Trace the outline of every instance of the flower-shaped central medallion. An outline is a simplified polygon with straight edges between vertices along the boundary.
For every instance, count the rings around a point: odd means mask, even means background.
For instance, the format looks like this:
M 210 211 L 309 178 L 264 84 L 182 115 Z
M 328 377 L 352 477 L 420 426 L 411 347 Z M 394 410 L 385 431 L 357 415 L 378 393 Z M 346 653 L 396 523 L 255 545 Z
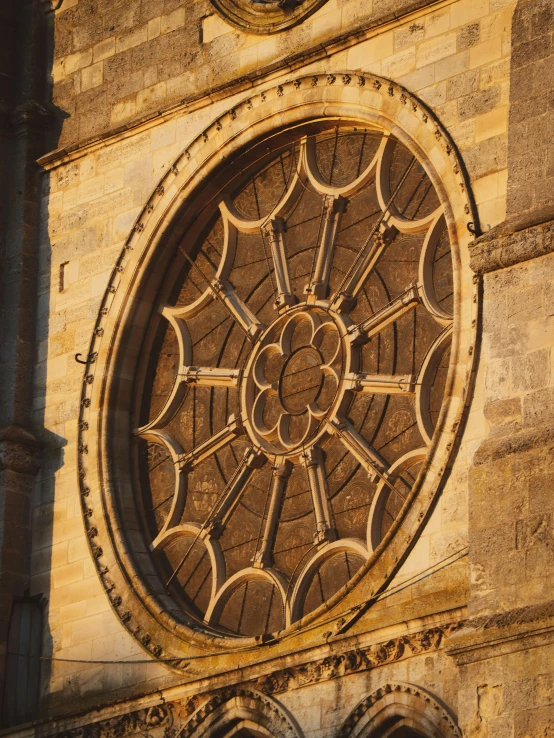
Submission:
M 340 329 L 331 314 L 321 307 L 301 306 L 295 312 L 281 317 L 262 335 L 252 355 L 244 377 L 243 390 L 243 416 L 248 419 L 247 427 L 256 444 L 267 452 L 280 455 L 289 454 L 310 444 L 318 434 L 337 398 L 342 374 L 343 352 Z

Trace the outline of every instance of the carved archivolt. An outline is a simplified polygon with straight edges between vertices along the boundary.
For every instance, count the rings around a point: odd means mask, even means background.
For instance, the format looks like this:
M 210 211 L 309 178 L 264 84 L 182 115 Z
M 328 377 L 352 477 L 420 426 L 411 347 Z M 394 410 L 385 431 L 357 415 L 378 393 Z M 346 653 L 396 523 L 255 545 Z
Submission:
M 449 710 L 435 697 L 424 689 L 415 685 L 398 682 L 387 684 L 360 702 L 347 719 L 338 733 L 336 738 L 393 738 L 397 735 L 404 735 L 406 730 L 415 732 L 428 738 L 462 738 L 462 734 Z
M 337 616 L 385 588 L 414 541 L 440 485 L 464 413 L 472 378 L 479 291 L 470 276 L 466 246 L 475 217 L 462 166 L 447 133 L 420 102 L 394 83 L 373 77 L 344 73 L 301 77 L 250 97 L 215 121 L 173 164 L 142 211 L 115 268 L 101 306 L 84 379 L 79 427 L 79 475 L 85 521 L 93 555 L 110 600 L 125 625 L 154 657 L 183 659 L 183 645 L 200 641 L 215 649 L 258 644 L 263 633 L 292 630 L 336 609 Z M 284 163 L 282 194 L 266 212 L 250 212 L 247 176 L 256 175 L 260 154 L 263 173 Z M 299 519 L 284 539 L 291 550 L 298 535 L 302 556 L 277 559 L 282 507 L 295 483 L 306 501 L 309 524 Z M 357 473 L 364 507 L 363 527 L 351 534 L 336 518 L 341 512 L 332 498 L 342 489 L 331 475 L 346 473 L 345 501 Z M 294 240 L 295 220 L 313 218 L 313 206 L 304 206 L 308 195 L 318 201 L 316 234 L 305 239 L 310 251 L 305 277 L 288 247 Z M 257 631 L 232 627 L 225 616 L 246 607 L 248 588 L 267 597 L 265 624 Z M 357 401 L 378 407 L 388 429 L 380 447 L 352 417 Z M 356 198 L 365 198 L 375 211 L 361 241 L 343 235 L 356 211 Z M 348 161 L 354 154 L 358 165 L 337 179 L 324 162 Z M 212 347 L 228 346 L 225 361 L 205 361 L 194 352 Z M 327 572 L 339 585 L 317 601 L 314 585 Z M 396 247 L 398 271 L 379 277 L 377 266 Z M 217 312 L 233 328 L 226 338 L 209 338 Z M 249 561 L 234 554 L 241 535 L 254 541 Z M 231 159 L 243 181 L 231 187 L 226 179 Z M 398 440 L 408 426 L 412 416 L 414 438 L 405 448 Z M 251 202 L 270 195 L 274 174 L 264 174 L 266 186 Z M 157 326 L 175 342 L 156 349 Z M 253 264 L 237 262 L 254 238 Z M 242 289 L 237 268 L 248 268 L 243 286 L 253 285 L 254 298 Z M 295 389 L 295 377 L 303 372 L 314 381 Z M 141 402 L 149 396 L 153 410 L 144 420 Z M 405 284 L 404 260 L 414 269 L 411 284 Z M 379 364 L 387 349 L 390 334 L 390 367 Z M 204 392 L 209 404 L 186 405 Z M 244 494 L 256 484 L 262 490 L 249 501 Z M 415 357 L 410 366 L 399 366 L 399 356 Z M 411 194 L 403 204 L 397 198 L 409 184 Z M 165 377 L 159 392 L 150 375 Z M 267 141 L 261 149 L 248 145 L 252 140 Z M 328 464 L 338 448 L 335 473 Z M 235 541 L 224 538 L 235 524 Z M 433 389 L 441 372 L 440 394 Z
M 223 691 L 211 697 L 196 710 L 178 733 L 176 738 L 228 738 L 235 735 L 251 734 L 271 738 L 301 738 L 301 732 L 293 719 L 282 706 L 268 696 L 247 688 L 235 688 L 235 689 Z

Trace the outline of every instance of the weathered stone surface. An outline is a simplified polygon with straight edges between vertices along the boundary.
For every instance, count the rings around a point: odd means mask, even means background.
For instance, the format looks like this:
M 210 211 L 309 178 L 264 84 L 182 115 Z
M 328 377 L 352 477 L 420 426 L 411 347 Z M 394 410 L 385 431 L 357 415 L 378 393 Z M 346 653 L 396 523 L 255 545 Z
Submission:
M 554 113 L 552 107 L 552 95 L 554 62 L 553 33 L 554 25 L 552 3 L 548 0 L 520 0 L 515 10 L 512 43 L 513 48 L 510 93 L 512 103 L 510 113 L 509 159 L 511 175 L 508 184 L 508 213 L 513 214 L 528 212 L 553 202 L 554 182 L 551 164 L 554 148 Z
M 480 238 L 471 246 L 472 266 L 475 272 L 481 274 L 512 266 L 519 263 L 551 253 L 554 249 L 554 207 L 549 205 L 526 216 L 513 217 Z

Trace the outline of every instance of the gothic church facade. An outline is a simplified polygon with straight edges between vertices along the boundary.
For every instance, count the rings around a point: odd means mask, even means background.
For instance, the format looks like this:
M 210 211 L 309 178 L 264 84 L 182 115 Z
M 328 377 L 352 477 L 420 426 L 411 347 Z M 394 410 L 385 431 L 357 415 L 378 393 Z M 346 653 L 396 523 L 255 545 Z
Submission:
M 312 738 L 540 738 L 554 734 L 554 510 L 551 454 L 554 440 L 554 4 L 547 0 L 25 0 L 0 3 L 0 690 L 2 735 L 21 738 L 178 738 L 223 737 Z

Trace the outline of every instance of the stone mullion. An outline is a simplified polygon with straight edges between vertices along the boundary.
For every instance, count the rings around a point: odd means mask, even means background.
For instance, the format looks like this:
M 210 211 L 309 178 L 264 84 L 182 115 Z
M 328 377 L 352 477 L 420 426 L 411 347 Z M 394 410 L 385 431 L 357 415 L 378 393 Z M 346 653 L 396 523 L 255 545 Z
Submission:
M 306 469 L 309 482 L 316 524 L 316 531 L 314 537 L 315 543 L 322 543 L 326 541 L 333 541 L 337 536 L 331 521 L 331 512 L 328 497 L 328 487 L 324 464 L 320 447 L 315 447 L 307 451 L 303 456 L 302 461 Z
M 389 325 L 397 321 L 405 314 L 417 306 L 421 300 L 418 288 L 414 286 L 410 288 L 389 304 L 352 329 L 350 333 L 353 341 L 356 342 L 360 340 L 365 341 L 381 331 Z
M 231 285 L 227 282 L 223 282 L 216 279 L 212 281 L 212 290 L 217 297 L 224 303 L 232 316 L 241 327 L 250 340 L 254 340 L 264 329 L 263 325 L 239 297 Z
M 269 239 L 277 287 L 276 306 L 280 311 L 295 304 L 296 300 L 292 287 L 288 265 L 284 235 L 286 230 L 286 226 L 285 222 L 282 218 L 278 217 L 272 220 L 266 229 Z
M 318 249 L 314 272 L 310 282 L 305 291 L 308 296 L 308 303 L 327 297 L 328 286 L 337 234 L 339 230 L 342 217 L 346 210 L 348 200 L 341 196 L 326 196 L 324 210 L 324 222 L 322 235 Z
M 335 433 L 339 436 L 344 445 L 361 464 L 368 474 L 372 483 L 387 472 L 387 464 L 382 458 L 365 440 L 348 421 L 341 422 L 337 420 L 333 420 L 330 424 Z
M 269 508 L 262 542 L 259 549 L 255 555 L 253 563 L 255 568 L 271 567 L 273 563 L 273 547 L 275 540 L 283 498 L 292 469 L 292 464 L 286 461 L 274 469 L 272 483 Z

